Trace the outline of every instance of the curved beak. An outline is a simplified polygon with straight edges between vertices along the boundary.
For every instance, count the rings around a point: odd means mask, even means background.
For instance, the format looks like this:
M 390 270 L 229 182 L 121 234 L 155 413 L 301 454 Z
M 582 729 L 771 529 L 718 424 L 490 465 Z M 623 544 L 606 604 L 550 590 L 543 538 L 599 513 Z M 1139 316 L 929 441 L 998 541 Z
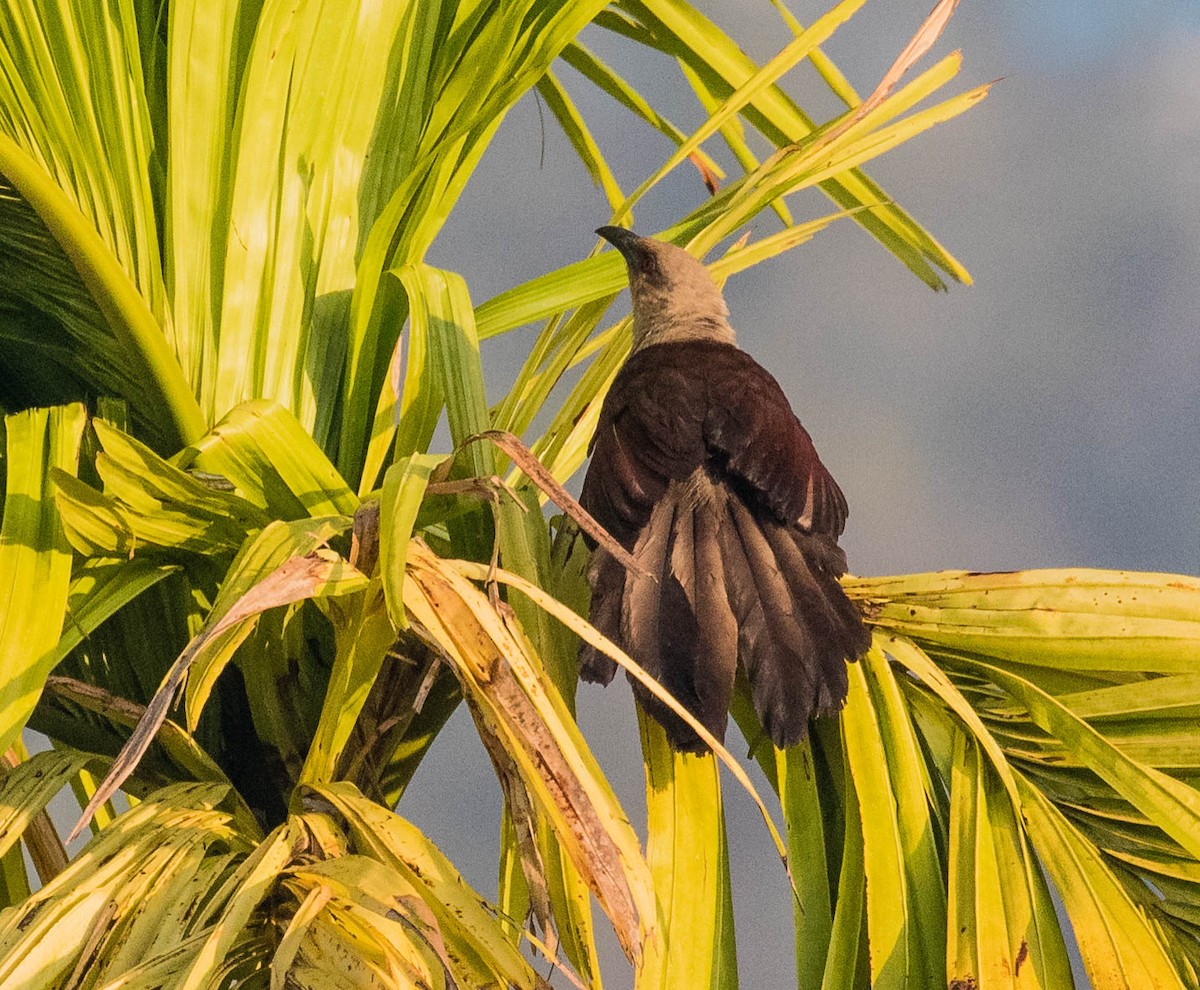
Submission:
M 630 230 L 615 226 L 602 226 L 594 232 L 609 242 L 628 260 L 640 244 L 643 238 Z

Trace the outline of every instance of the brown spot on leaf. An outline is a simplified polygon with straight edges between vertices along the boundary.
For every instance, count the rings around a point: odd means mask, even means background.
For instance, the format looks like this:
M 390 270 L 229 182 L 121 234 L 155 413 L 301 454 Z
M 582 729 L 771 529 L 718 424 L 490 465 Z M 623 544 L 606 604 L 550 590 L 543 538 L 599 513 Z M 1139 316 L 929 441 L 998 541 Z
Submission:
M 24 931 L 34 920 L 43 908 L 47 902 L 45 901 L 37 901 L 30 906 L 26 911 L 23 917 L 18 921 L 16 926 L 18 931 Z
M 1027 960 L 1029 954 L 1027 941 L 1022 939 L 1015 961 L 1014 970 L 1014 977 L 1019 976 L 1020 970 L 1023 964 Z
M 373 575 L 379 552 L 379 528 L 381 508 L 380 501 L 370 500 L 362 503 L 354 514 L 350 560 L 350 564 L 368 576 Z

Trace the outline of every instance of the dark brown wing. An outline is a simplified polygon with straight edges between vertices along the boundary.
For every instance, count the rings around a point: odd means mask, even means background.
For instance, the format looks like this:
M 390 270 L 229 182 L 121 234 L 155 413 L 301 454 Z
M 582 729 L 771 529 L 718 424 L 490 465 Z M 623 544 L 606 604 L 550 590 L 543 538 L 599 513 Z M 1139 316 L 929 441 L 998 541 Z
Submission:
M 677 352 L 657 353 L 674 345 L 659 345 L 634 353 L 619 372 L 605 400 L 590 449 L 591 459 L 579 501 L 627 549 L 631 550 L 671 481 L 683 480 L 708 459 L 703 430 L 708 401 L 706 379 Z
M 750 356 L 733 345 L 701 340 L 654 345 L 632 355 L 616 378 L 604 404 L 591 450 L 592 458 L 580 501 L 627 548 L 631 548 L 670 481 L 686 479 L 696 468 L 704 465 L 715 479 L 727 481 L 752 508 L 764 507 L 786 525 L 799 524 L 802 530 L 839 536 L 847 518 L 846 499 L 817 454 L 810 436 L 797 419 L 777 381 Z
M 713 461 L 721 464 L 747 502 L 769 509 L 783 524 L 798 525 L 805 531 L 838 536 L 843 532 L 848 512 L 844 495 L 819 458 L 809 435 L 796 417 L 776 379 L 745 352 L 728 346 L 711 356 L 716 370 L 710 378 L 711 395 L 703 433 Z

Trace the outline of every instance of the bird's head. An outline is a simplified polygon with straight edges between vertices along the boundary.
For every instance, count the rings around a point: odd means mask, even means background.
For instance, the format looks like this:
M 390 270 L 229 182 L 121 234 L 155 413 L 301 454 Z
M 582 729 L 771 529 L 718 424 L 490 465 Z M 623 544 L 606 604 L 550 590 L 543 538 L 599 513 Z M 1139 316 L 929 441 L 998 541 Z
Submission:
M 719 340 L 734 344 L 734 333 L 727 320 L 728 310 L 722 294 L 704 265 L 681 248 L 652 238 L 642 237 L 624 228 L 606 225 L 596 231 L 622 254 L 627 266 L 633 310 L 634 350 L 655 343 L 693 339 Z

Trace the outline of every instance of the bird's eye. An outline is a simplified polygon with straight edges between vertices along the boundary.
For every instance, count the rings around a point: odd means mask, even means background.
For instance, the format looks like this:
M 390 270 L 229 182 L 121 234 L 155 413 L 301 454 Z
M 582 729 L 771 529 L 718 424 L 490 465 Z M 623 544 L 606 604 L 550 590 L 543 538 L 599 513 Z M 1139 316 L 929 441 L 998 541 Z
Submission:
M 658 256 L 652 253 L 646 253 L 640 261 L 639 268 L 639 274 L 648 285 L 658 288 L 664 288 L 668 281 L 665 271 L 661 265 Z

